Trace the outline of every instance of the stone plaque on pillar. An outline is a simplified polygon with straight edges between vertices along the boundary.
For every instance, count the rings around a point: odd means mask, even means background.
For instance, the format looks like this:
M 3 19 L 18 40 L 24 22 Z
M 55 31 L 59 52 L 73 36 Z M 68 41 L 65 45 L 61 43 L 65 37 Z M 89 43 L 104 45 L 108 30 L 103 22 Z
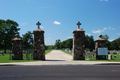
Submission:
M 12 41 L 12 60 L 22 60 L 23 59 L 22 50 L 22 40 L 20 39 L 18 34 L 14 35 L 17 37 L 15 38 L 13 38 Z
M 38 23 L 35 24 L 38 25 L 38 29 L 37 29 L 33 31 L 34 35 L 34 42 L 33 49 L 34 47 L 33 54 L 33 60 L 45 60 L 45 54 L 44 41 L 44 31 L 40 29 L 39 25 L 40 25 L 42 24 L 38 22 Z
M 78 29 L 73 31 L 73 60 L 85 60 L 85 56 L 84 47 L 85 47 L 84 42 L 84 36 L 85 38 L 84 33 L 85 31 L 81 29 L 80 28 L 81 23 L 79 22 L 76 24 L 78 25 Z
M 100 49 L 105 48 L 105 42 L 106 40 L 102 38 L 102 35 L 99 35 L 99 38 L 95 40 L 96 44 L 95 42 L 95 53 L 96 51 L 95 56 L 96 60 L 105 60 L 106 58 L 106 54 L 105 56 L 102 52 L 102 55 L 98 54 L 98 49 L 100 48 L 102 48 Z

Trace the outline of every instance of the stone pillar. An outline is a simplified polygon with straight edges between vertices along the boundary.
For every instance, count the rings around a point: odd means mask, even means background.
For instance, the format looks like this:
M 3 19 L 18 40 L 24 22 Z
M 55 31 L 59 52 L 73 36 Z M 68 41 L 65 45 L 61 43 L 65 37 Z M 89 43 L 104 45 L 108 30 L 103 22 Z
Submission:
M 12 41 L 12 60 L 22 60 L 23 59 L 22 50 L 22 40 L 20 39 L 18 34 L 14 35 L 17 37 L 15 38 L 13 38 Z
M 78 29 L 73 31 L 73 60 L 85 60 L 85 56 L 84 47 L 84 33 L 85 31 L 81 29 L 79 29 L 79 25 L 78 23 L 79 23 L 80 23 L 81 26 L 81 23 L 79 22 L 77 23 L 78 27 Z
M 105 46 L 105 42 L 106 40 L 102 38 L 102 35 L 99 35 L 99 38 L 95 40 L 96 44 L 95 42 L 95 53 L 96 51 L 95 56 L 96 60 L 105 60 L 106 59 L 106 55 L 98 55 L 98 48 L 104 48 Z
M 45 54 L 44 41 L 44 31 L 40 29 L 39 30 L 39 25 L 41 25 L 38 21 L 37 26 L 38 24 L 38 29 L 37 29 L 33 31 L 34 35 L 34 43 L 33 47 L 34 45 L 33 56 L 33 60 L 45 60 Z

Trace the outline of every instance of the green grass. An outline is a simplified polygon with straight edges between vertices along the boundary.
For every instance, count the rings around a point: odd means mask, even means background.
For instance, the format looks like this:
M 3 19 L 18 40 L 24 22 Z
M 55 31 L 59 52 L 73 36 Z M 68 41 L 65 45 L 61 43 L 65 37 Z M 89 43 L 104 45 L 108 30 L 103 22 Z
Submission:
M 111 53 L 112 57 L 112 60 L 95 60 L 95 57 L 87 55 L 85 55 L 85 59 L 87 60 L 73 60 L 76 61 L 103 61 L 116 62 L 120 62 L 120 53 L 116 54 Z M 73 54 L 67 51 L 61 50 L 62 51 L 68 54 L 72 55 Z M 114 55 L 117 55 L 116 59 L 115 57 L 114 59 Z
M 67 51 L 61 50 L 61 51 L 66 53 L 70 55 L 71 55 L 73 54 Z
M 51 52 L 53 50 L 46 50 L 45 53 L 46 54 Z
M 0 63 L 4 63 L 17 62 L 23 62 L 36 61 L 42 61 L 40 60 L 33 60 L 29 59 L 32 58 L 32 55 L 29 53 L 27 56 L 28 57 L 30 58 L 28 58 L 29 60 L 26 59 L 26 55 L 27 54 L 23 54 L 23 60 L 9 60 L 10 56 L 9 54 L 4 54 L 4 55 L 3 57 L 1 53 L 0 56 Z M 52 51 L 53 50 L 46 50 L 45 53 L 46 54 Z

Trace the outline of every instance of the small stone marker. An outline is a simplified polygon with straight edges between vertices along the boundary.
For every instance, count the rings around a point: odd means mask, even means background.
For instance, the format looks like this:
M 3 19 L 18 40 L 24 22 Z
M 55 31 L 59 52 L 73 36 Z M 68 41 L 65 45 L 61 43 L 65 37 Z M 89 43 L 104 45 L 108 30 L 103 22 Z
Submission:
M 85 31 L 81 29 L 80 28 L 81 23 L 78 21 L 77 26 L 78 24 L 78 29 L 73 31 L 73 60 L 85 60 L 85 56 L 84 47 L 84 33 Z
M 33 60 L 45 60 L 45 54 L 44 41 L 44 31 L 40 29 L 41 22 L 40 24 L 38 20 L 38 23 L 35 24 L 38 25 L 38 29 L 37 29 L 33 31 L 34 35 L 34 43 L 33 56 Z
M 108 55 L 108 60 L 112 60 L 112 55 Z

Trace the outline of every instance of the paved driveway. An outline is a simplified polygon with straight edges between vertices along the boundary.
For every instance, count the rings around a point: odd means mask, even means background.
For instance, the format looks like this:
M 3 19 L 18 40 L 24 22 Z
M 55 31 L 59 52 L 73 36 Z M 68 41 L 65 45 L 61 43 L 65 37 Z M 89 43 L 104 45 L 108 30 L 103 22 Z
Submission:
M 45 56 L 46 58 L 46 60 L 50 61 L 48 60 L 53 61 L 71 61 L 72 59 L 72 55 L 67 54 L 59 50 L 54 50 L 52 51 Z

